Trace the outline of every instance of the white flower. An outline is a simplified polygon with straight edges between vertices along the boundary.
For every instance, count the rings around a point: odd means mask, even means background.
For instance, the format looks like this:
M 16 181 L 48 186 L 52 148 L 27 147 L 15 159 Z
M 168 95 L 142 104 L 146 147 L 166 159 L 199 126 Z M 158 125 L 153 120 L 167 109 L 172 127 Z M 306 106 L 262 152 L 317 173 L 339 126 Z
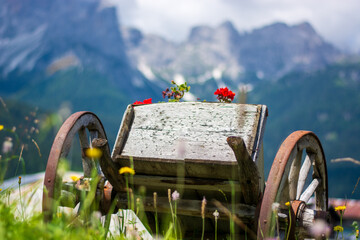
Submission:
M 172 200 L 175 201 L 179 199 L 180 198 L 180 194 L 175 190 L 172 194 Z
M 213 214 L 213 215 L 215 218 L 216 221 L 219 217 L 219 213 L 216 209 Z
M 331 232 L 331 228 L 329 227 L 325 221 L 321 220 L 315 220 L 314 224 L 313 225 L 310 229 L 311 234 L 315 237 L 317 238 L 320 237 L 329 237 Z
M 2 152 L 5 154 L 11 151 L 12 151 L 13 144 L 12 142 L 12 138 L 9 137 L 8 136 L 4 142 L 3 141 Z
M 272 211 L 276 212 L 275 211 L 277 212 L 280 206 L 280 204 L 276 202 L 275 201 L 272 205 Z

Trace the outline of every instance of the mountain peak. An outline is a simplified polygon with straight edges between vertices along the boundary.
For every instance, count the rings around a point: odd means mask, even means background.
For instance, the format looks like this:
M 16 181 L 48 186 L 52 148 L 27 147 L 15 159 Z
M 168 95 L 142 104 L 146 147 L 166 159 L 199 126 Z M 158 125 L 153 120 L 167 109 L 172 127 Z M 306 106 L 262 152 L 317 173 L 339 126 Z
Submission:
M 294 28 L 295 28 L 308 33 L 311 34 L 317 34 L 315 30 L 312 25 L 308 22 L 303 22 L 299 24 L 294 26 Z
M 191 29 L 191 30 L 188 38 L 189 42 L 194 42 L 192 43 L 198 42 L 207 41 L 211 40 L 213 35 L 214 29 L 208 26 L 196 26 Z
M 232 31 L 237 31 L 232 22 L 228 20 L 220 24 L 218 28 L 221 28 L 226 29 Z

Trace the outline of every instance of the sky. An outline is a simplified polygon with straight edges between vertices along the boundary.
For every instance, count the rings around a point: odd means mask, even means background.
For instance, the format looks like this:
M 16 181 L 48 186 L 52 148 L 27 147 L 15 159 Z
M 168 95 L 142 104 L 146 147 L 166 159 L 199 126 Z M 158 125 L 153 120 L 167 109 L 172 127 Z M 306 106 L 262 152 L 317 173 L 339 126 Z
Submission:
M 239 32 L 247 32 L 275 22 L 283 22 L 289 25 L 294 25 L 305 21 L 309 22 L 320 35 L 327 41 L 344 50 L 359 53 L 360 51 L 360 0 L 296 0 L 103 0 L 104 3 L 117 6 L 120 21 L 123 26 L 135 27 L 146 33 L 151 33 L 160 35 L 170 40 L 180 42 L 186 39 L 190 31 L 191 27 L 201 25 L 216 26 L 227 20 L 231 21 Z

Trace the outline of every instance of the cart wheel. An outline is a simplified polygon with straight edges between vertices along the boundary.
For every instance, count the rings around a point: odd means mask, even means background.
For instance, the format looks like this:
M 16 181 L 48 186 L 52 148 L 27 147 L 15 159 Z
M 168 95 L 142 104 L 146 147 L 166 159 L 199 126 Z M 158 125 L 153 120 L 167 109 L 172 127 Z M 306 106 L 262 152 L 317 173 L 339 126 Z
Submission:
M 295 234 L 300 234 L 308 233 L 308 231 L 301 231 L 312 225 L 313 218 L 321 215 L 325 218 L 327 217 L 328 201 L 328 188 L 326 163 L 324 153 L 320 141 L 314 133 L 307 131 L 297 131 L 289 135 L 283 143 L 277 153 L 270 171 L 265 190 L 261 206 L 258 225 L 258 237 L 263 238 L 273 234 L 277 235 L 277 228 L 276 223 L 281 225 L 281 221 L 279 212 L 283 212 L 282 216 L 289 213 L 289 207 L 284 206 L 286 202 L 290 202 L 291 206 L 290 211 L 291 219 L 284 219 L 283 224 L 285 228 L 290 234 L 290 238 L 294 240 Z M 316 212 L 310 209 L 309 204 L 309 200 L 314 194 Z M 273 210 L 273 203 L 279 203 L 280 209 L 276 211 Z M 312 167 L 312 173 L 309 172 Z M 305 155 L 303 160 L 303 152 Z M 276 212 L 278 216 L 274 216 Z
M 84 189 L 84 185 L 88 184 L 87 179 L 91 178 L 92 170 L 96 167 L 99 176 L 101 177 L 97 186 L 96 194 L 96 198 L 102 197 L 103 194 L 104 182 L 99 164 L 96 164 L 93 159 L 86 156 L 85 151 L 90 148 L 90 141 L 95 138 L 107 139 L 102 124 L 96 115 L 90 112 L 77 112 L 70 116 L 64 123 L 57 134 L 52 146 L 49 156 L 46 169 L 44 181 L 43 206 L 42 204 L 45 219 L 50 220 L 53 214 L 57 209 L 56 205 L 71 207 L 75 207 L 79 202 L 79 197 L 81 188 Z M 73 182 L 63 183 L 64 170 L 60 166 L 60 162 L 67 157 L 73 140 L 77 133 L 78 134 L 80 142 L 84 175 L 80 180 L 74 180 Z M 104 151 L 109 151 L 108 145 L 106 145 Z

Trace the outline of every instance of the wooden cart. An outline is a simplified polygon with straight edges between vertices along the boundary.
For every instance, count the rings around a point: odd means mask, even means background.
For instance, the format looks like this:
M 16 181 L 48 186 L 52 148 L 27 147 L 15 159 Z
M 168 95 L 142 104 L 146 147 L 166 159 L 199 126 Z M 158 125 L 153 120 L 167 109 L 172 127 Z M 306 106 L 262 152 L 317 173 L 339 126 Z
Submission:
M 219 210 L 219 233 L 229 231 L 229 212 L 234 212 L 238 236 L 243 236 L 245 231 L 249 239 L 254 238 L 262 239 L 274 232 L 276 218 L 281 230 L 288 228 L 292 236 L 301 239 L 309 235 L 309 229 L 316 218 L 327 218 L 328 202 L 327 171 L 324 153 L 320 142 L 314 133 L 307 131 L 295 131 L 281 145 L 275 158 L 266 183 L 264 177 L 264 164 L 262 143 L 267 115 L 267 107 L 263 105 L 195 102 L 182 102 L 180 103 L 163 103 L 143 105 L 129 105 L 125 111 L 111 156 L 104 128 L 96 115 L 90 112 L 78 112 L 69 117 L 61 127 L 54 141 L 47 164 L 44 183 L 43 209 L 47 217 L 51 217 L 55 200 L 64 199 L 64 205 L 74 207 L 78 202 L 78 196 L 66 190 L 71 186 L 79 186 L 82 180 L 64 183 L 59 170 L 60 160 L 67 157 L 74 138 L 79 138 L 82 155 L 84 179 L 89 178 L 93 168 L 98 168 L 98 173 L 103 179 L 97 186 L 96 194 L 99 201 L 99 208 L 103 214 L 107 214 L 113 201 L 117 200 L 117 208 L 128 208 L 127 191 L 124 176 L 119 174 L 119 169 L 126 166 L 132 166 L 136 172 L 133 178 L 132 192 L 140 196 L 151 226 L 152 214 L 155 210 L 153 196 L 153 192 L 157 193 L 157 213 L 169 213 L 168 189 L 180 192 L 180 198 L 177 202 L 177 212 L 184 236 L 200 237 L 195 232 L 202 228 L 201 213 L 201 204 L 204 196 L 207 200 L 205 213 L 207 230 L 214 230 L 214 211 Z M 98 165 L 84 153 L 91 147 L 100 148 L 103 152 Z M 291 203 L 289 209 L 284 203 Z

